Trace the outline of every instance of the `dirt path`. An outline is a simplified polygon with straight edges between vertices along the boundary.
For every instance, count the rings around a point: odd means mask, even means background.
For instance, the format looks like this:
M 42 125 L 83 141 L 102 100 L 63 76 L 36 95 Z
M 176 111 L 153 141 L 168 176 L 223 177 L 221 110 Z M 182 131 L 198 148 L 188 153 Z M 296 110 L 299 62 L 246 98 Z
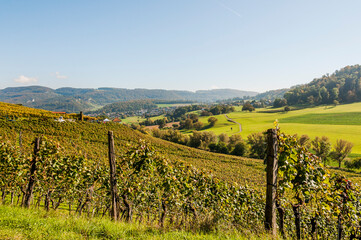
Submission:
M 240 131 L 236 133 L 241 133 L 242 131 L 242 125 L 239 123 L 230 118 L 225 114 L 224 114 L 227 119 L 227 121 L 235 123 L 239 125 L 239 127 Z

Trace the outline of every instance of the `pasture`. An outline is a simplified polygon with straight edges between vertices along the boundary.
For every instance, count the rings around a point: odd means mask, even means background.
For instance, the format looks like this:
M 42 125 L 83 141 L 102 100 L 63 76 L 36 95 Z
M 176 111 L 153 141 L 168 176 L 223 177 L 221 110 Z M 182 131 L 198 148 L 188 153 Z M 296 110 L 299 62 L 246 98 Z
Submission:
M 287 133 L 301 135 L 306 134 L 312 138 L 319 136 L 328 136 L 333 144 L 338 139 L 346 139 L 354 144 L 352 153 L 361 154 L 361 103 L 348 104 L 335 106 L 321 106 L 286 112 L 273 112 L 274 109 L 258 109 L 254 112 L 242 112 L 241 107 L 237 107 L 235 112 L 226 114 L 232 119 L 242 125 L 242 132 L 240 133 L 244 139 L 251 133 L 264 131 L 274 126 L 274 121 L 278 120 L 281 130 Z M 212 131 L 218 134 L 223 132 L 231 135 L 238 131 L 238 125 L 227 120 L 224 115 L 216 116 L 218 120 L 213 128 L 205 129 L 202 131 Z M 207 123 L 208 117 L 200 117 L 200 121 Z M 233 131 L 229 131 L 232 126 Z

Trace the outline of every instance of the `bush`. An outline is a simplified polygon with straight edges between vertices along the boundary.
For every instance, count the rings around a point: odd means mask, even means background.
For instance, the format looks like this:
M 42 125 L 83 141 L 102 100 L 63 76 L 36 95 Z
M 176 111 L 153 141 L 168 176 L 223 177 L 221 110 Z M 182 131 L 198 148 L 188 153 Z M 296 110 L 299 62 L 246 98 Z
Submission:
M 355 159 L 352 161 L 345 161 L 345 166 L 346 168 L 355 169 L 360 169 L 361 167 L 361 158 L 357 158 L 359 159 Z
M 196 130 L 201 130 L 203 127 L 203 123 L 201 122 L 197 122 L 193 124 L 193 125 Z
M 232 152 L 231 153 L 232 155 L 241 156 L 245 156 L 246 154 L 247 145 L 246 144 L 244 141 L 240 141 L 242 142 L 238 142 L 235 146 Z
M 265 158 L 266 153 L 266 149 L 267 145 L 266 142 L 266 138 L 263 133 L 259 132 L 260 133 L 255 133 L 251 134 L 247 137 L 249 145 L 250 145 L 250 157 L 254 158 L 263 159 Z
M 208 117 L 208 123 L 209 123 L 212 128 L 218 120 L 218 119 L 214 117 L 210 117 L 209 119 Z
M 251 104 L 250 102 L 247 102 L 243 105 L 242 110 L 243 111 L 247 111 L 251 112 L 255 110 L 255 109 Z

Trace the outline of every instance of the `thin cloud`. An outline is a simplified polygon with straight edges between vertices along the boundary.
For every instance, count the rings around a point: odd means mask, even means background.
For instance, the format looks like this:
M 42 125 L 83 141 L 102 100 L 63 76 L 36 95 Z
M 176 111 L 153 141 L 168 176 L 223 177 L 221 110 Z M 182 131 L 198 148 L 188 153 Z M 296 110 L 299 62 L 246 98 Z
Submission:
M 15 82 L 23 84 L 29 84 L 38 82 L 38 79 L 34 77 L 27 77 L 23 75 L 18 76 L 20 77 L 14 79 L 14 83 Z
M 60 73 L 58 72 L 55 73 L 57 79 L 67 79 L 68 77 L 64 75 L 60 75 Z
M 211 86 L 211 90 L 220 89 L 219 86 L 213 85 Z
M 242 18 L 242 15 L 238 12 L 225 4 L 221 1 L 220 0 L 216 0 L 220 6 L 232 13 L 237 16 L 241 18 Z

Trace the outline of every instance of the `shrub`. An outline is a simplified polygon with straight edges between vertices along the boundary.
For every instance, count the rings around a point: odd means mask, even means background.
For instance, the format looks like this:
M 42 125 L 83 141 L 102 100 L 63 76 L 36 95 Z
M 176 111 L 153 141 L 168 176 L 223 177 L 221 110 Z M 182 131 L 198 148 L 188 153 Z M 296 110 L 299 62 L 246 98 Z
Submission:
M 352 161 L 345 161 L 345 166 L 346 168 L 355 169 L 360 169 L 361 167 L 361 158 L 357 158 L 359 159 L 355 159 Z
M 240 141 L 242 142 L 238 142 L 235 146 L 231 153 L 232 155 L 241 156 L 245 156 L 246 154 L 247 145 L 246 144 L 244 141 Z

